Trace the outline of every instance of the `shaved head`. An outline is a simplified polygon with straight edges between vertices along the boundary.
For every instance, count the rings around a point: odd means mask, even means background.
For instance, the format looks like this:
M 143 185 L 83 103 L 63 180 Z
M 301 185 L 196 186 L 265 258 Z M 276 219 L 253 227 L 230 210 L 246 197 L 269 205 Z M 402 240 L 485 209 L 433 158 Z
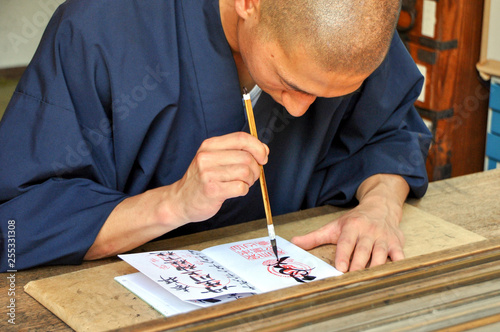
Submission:
M 286 54 L 292 54 L 296 48 L 304 49 L 317 63 L 323 70 L 356 74 L 361 73 L 370 73 L 378 67 L 386 55 L 394 33 L 400 9 L 400 0 L 261 0 L 260 22 L 257 28 L 264 41 L 277 41 Z

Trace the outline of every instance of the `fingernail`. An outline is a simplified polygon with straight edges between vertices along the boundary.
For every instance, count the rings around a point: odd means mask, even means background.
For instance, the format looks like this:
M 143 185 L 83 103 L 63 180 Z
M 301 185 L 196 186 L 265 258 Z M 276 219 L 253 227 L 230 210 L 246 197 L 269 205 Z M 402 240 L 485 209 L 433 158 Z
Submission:
M 339 271 L 343 272 L 347 272 L 347 264 L 345 262 L 341 262 L 340 264 L 339 262 L 338 269 Z

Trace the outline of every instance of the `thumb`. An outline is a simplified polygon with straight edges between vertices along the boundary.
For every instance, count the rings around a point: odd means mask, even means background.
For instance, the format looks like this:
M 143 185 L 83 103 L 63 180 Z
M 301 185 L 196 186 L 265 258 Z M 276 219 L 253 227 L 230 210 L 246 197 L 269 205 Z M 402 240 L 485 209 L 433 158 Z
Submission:
M 296 236 L 291 239 L 291 242 L 304 250 L 308 250 L 324 244 L 332 244 L 337 243 L 338 235 L 335 229 L 336 222 L 332 222 L 316 230 L 304 235 L 300 236 Z

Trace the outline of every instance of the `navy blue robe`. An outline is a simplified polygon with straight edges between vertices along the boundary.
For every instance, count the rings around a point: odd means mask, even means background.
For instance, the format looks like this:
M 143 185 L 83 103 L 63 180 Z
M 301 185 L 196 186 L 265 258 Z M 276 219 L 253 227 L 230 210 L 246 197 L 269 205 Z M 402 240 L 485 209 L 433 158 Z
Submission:
M 7 262 L 9 219 L 15 226 L 16 270 L 43 264 L 79 264 L 112 210 L 124 199 L 153 188 L 174 183 L 183 176 L 203 140 L 211 137 L 247 129 L 236 67 L 222 28 L 217 0 L 161 0 L 84 1 L 67 1 L 57 10 L 49 24 L 38 49 L 17 88 L 0 125 L 0 212 L 2 239 L 1 271 L 13 268 Z M 423 196 L 427 186 L 425 159 L 431 136 L 412 105 L 420 91 L 423 79 L 400 40 L 395 36 L 386 60 L 364 83 L 359 91 L 349 96 L 329 99 L 318 98 L 304 116 L 295 119 L 266 94 L 262 94 L 255 109 L 260 138 L 270 146 L 271 155 L 265 169 L 273 214 L 277 215 L 325 204 L 343 205 L 355 202 L 355 192 L 362 181 L 377 173 L 401 174 L 407 181 L 414 196 Z M 168 234 L 172 236 L 263 218 L 264 213 L 260 188 L 256 183 L 247 196 L 228 200 L 217 215 L 205 222 L 188 224 Z

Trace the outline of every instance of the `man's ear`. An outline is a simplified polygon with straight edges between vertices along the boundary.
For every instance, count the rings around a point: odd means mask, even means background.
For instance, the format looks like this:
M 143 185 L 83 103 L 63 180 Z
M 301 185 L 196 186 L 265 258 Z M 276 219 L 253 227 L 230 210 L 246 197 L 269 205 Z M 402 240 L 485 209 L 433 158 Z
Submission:
M 235 2 L 235 9 L 237 13 L 241 18 L 245 20 L 253 17 L 254 18 L 258 18 L 260 14 L 260 0 L 234 0 Z

